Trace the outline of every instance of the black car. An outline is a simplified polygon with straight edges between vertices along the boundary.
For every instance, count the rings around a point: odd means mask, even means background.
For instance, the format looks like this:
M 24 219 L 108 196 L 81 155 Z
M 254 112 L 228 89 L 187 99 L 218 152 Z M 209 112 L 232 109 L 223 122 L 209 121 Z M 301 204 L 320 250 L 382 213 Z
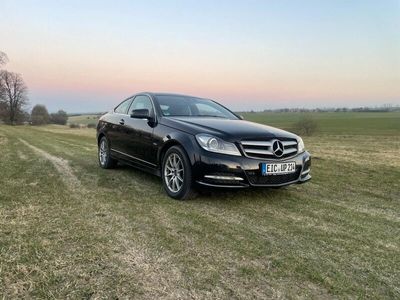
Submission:
M 177 199 L 184 199 L 190 196 L 193 187 L 206 187 L 243 188 L 252 186 L 271 187 L 279 187 L 295 183 L 303 183 L 311 179 L 310 173 L 311 159 L 310 154 L 305 150 L 303 141 L 299 136 L 279 129 L 247 121 L 216 102 L 211 100 L 182 95 L 161 93 L 140 93 L 126 99 L 113 110 L 100 118 L 97 128 L 97 137 L 99 149 L 99 163 L 102 168 L 111 168 L 119 161 L 150 172 L 162 177 L 164 188 L 168 195 Z

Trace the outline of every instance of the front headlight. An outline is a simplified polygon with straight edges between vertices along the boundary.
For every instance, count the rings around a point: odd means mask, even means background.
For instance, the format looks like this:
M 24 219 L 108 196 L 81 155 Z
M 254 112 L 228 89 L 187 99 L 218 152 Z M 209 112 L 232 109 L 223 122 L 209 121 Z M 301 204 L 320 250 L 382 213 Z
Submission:
M 201 147 L 206 150 L 208 151 L 225 154 L 238 156 L 242 156 L 241 155 L 235 144 L 228 142 L 222 140 L 222 139 L 206 134 L 198 134 L 197 136 L 196 134 L 196 139 Z
M 303 141 L 302 138 L 298 137 L 298 153 L 304 152 L 305 150 L 305 146 Z

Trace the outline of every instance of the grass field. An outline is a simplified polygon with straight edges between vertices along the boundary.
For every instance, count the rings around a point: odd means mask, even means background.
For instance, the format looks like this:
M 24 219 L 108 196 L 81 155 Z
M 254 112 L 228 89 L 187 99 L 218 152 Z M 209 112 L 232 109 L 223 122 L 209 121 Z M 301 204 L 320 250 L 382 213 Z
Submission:
M 311 182 L 278 190 L 263 189 L 219 192 L 215 191 L 186 202 L 173 201 L 165 195 L 159 179 L 130 168 L 121 166 L 114 170 L 102 170 L 97 165 L 95 133 L 94 129 L 71 129 L 61 126 L 31 127 L 0 127 L 0 298 L 91 298 L 199 299 L 220 298 L 226 299 L 245 298 L 400 298 L 400 114 L 364 114 L 342 119 L 328 116 L 319 119 L 321 131 L 317 136 L 305 138 L 306 146 L 314 156 Z M 252 115 L 245 118 L 290 128 L 299 115 L 288 115 L 284 121 L 275 115 Z
M 70 116 L 68 118 L 68 124 L 74 124 L 87 125 L 92 123 L 96 125 L 99 117 L 99 115 L 91 114 L 82 114 L 84 115 Z
M 318 122 L 320 134 L 334 134 L 345 135 L 349 134 L 362 135 L 398 135 L 400 131 L 400 112 L 347 112 L 293 113 L 283 113 L 268 112 L 264 113 L 241 113 L 245 118 L 247 120 L 279 127 L 284 129 L 291 130 L 295 122 L 305 115 L 309 115 Z

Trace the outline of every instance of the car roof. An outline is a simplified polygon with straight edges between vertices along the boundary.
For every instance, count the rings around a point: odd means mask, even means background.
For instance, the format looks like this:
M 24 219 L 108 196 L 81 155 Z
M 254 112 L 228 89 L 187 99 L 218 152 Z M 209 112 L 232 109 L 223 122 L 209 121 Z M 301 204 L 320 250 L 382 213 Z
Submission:
M 137 93 L 140 94 L 149 94 L 153 96 L 171 96 L 186 97 L 202 99 L 207 99 L 205 98 L 194 96 L 189 95 L 174 93 L 156 92 L 144 92 L 142 93 Z

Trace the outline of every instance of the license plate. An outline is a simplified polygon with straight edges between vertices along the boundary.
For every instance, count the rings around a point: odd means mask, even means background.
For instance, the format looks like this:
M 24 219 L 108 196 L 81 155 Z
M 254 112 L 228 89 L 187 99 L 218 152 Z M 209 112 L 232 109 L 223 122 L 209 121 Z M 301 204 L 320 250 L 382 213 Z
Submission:
M 294 162 L 288 162 L 286 163 L 262 163 L 261 166 L 261 171 L 262 175 L 267 176 L 265 175 L 270 175 L 287 174 L 295 172 L 296 168 L 296 163 Z

